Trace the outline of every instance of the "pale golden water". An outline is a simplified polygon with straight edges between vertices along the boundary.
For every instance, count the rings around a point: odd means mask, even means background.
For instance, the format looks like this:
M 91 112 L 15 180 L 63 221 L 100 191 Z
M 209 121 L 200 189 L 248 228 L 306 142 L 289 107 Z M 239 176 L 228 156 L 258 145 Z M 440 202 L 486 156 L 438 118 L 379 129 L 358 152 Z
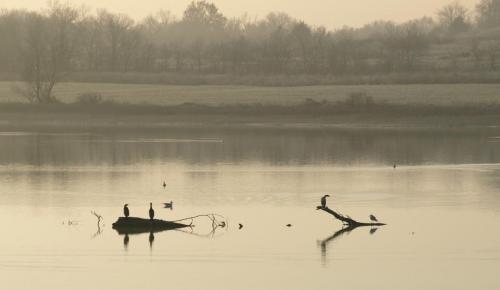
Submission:
M 58 133 L 0 132 L 0 227 L 3 231 L 0 241 L 0 289 L 334 289 L 500 289 L 500 144 L 494 133 L 436 133 L 297 131 L 262 131 L 224 132 L 200 130 L 187 132 Z M 157 216 L 166 219 L 176 219 L 201 213 L 217 213 L 228 217 L 229 228 L 219 230 L 211 237 L 209 225 L 202 221 L 192 234 L 178 231 L 156 233 L 151 246 L 148 235 L 131 235 L 128 246 L 110 226 L 121 214 L 123 203 L 129 203 L 132 215 L 146 217 L 150 200 L 154 204 Z M 343 226 L 327 214 L 314 209 L 325 192 L 331 195 L 330 206 L 357 219 L 366 220 L 371 213 L 389 224 L 370 235 L 370 228 L 359 228 L 340 236 L 333 236 Z M 96 218 L 89 213 L 93 209 L 104 216 L 103 232 L 97 233 Z M 160 203 L 174 200 L 174 210 L 162 209 Z M 242 230 L 237 229 L 237 223 L 245 224 Z M 161 186 L 164 179 L 168 185 L 165 189 Z

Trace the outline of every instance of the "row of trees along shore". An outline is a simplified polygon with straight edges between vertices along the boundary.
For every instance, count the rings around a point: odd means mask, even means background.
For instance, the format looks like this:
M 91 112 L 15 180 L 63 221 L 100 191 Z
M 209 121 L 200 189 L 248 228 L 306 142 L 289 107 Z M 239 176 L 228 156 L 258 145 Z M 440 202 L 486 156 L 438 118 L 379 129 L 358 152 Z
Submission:
M 35 102 L 50 101 L 51 92 L 56 82 L 71 72 L 115 72 L 216 74 L 241 75 L 271 75 L 290 74 L 342 76 L 418 72 L 489 72 L 497 70 L 498 60 L 500 53 L 500 0 L 480 0 L 475 9 L 470 11 L 458 2 L 453 2 L 439 9 L 433 17 L 425 17 L 402 23 L 387 21 L 377 21 L 358 28 L 345 27 L 331 31 L 321 26 L 313 26 L 283 13 L 271 13 L 262 19 L 253 19 L 247 16 L 232 18 L 224 16 L 215 5 L 205 1 L 193 1 L 179 18 L 165 10 L 137 21 L 126 15 L 99 10 L 94 13 L 87 9 L 52 1 L 43 11 L 12 10 L 0 9 L 0 73 L 7 75 L 20 75 L 29 85 L 24 93 Z

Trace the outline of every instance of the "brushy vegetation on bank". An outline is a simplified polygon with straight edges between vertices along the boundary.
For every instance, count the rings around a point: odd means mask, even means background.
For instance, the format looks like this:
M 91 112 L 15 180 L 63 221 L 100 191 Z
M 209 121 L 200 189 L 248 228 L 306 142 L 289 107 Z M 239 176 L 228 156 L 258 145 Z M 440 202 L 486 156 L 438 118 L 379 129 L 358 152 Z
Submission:
M 104 101 L 112 101 L 120 103 L 140 104 L 145 103 L 153 105 L 171 106 L 186 103 L 204 104 L 213 106 L 247 104 L 278 105 L 286 106 L 299 104 L 308 98 L 319 102 L 323 100 L 333 103 L 343 101 L 348 95 L 358 92 L 364 92 L 372 96 L 377 103 L 401 104 L 458 105 L 464 105 L 472 103 L 485 104 L 500 102 L 500 84 L 466 84 L 390 85 L 348 85 L 277 87 L 249 86 L 186 86 L 135 84 L 87 83 L 61 83 L 55 88 L 54 95 L 60 102 L 67 103 L 75 102 L 80 95 L 92 92 L 99 93 Z M 0 102 L 27 102 L 24 98 L 11 89 L 19 83 L 12 82 L 0 82 Z
M 480 104 L 476 103 L 455 105 L 417 104 L 400 104 L 377 102 L 369 95 L 362 92 L 350 94 L 344 101 L 330 102 L 325 100 L 317 101 L 309 98 L 298 104 L 291 105 L 235 104 L 213 105 L 190 103 L 185 103 L 177 105 L 134 104 L 103 100 L 100 94 L 85 94 L 80 96 L 77 102 L 71 103 L 40 104 L 18 103 L 0 103 L 0 112 L 13 114 L 54 113 L 71 114 L 112 115 L 149 115 L 153 116 L 190 115 L 213 115 L 236 116 L 242 115 L 273 116 L 287 115 L 310 116 L 345 115 L 355 114 L 361 116 L 382 116 L 386 115 L 417 116 L 424 118 L 428 116 L 460 116 L 464 117 L 472 115 L 495 114 L 500 114 L 500 103 Z
M 329 85 L 360 85 L 407 84 L 500 84 L 500 71 L 464 72 L 443 72 L 436 71 L 432 72 L 381 73 L 375 74 L 347 74 L 343 75 L 325 74 L 207 74 L 185 73 L 150 73 L 130 72 L 126 73 L 106 72 L 79 72 L 68 75 L 64 80 L 75 82 L 131 84 L 191 85 L 233 85 L 256 86 L 287 87 Z M 11 80 L 16 78 L 11 76 Z

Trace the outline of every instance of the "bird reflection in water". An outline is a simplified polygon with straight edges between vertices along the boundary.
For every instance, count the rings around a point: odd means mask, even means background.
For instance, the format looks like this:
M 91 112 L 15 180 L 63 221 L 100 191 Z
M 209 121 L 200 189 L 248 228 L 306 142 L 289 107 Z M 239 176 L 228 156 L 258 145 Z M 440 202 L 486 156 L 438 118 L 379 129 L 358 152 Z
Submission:
M 129 239 L 129 235 L 127 234 L 125 234 L 123 242 L 124 246 L 125 251 L 126 250 L 128 249 Z
M 341 229 L 330 236 L 320 241 L 318 241 L 321 251 L 321 255 L 322 265 L 325 267 L 328 261 L 327 254 L 328 248 L 328 244 L 332 243 L 335 240 L 339 238 L 344 235 L 348 234 L 352 231 L 359 227 L 360 226 L 349 226 Z M 370 235 L 373 235 L 378 229 L 378 227 L 374 227 L 369 230 Z
M 150 249 L 152 249 L 154 240 L 155 239 L 153 231 L 151 231 L 149 235 L 149 241 Z

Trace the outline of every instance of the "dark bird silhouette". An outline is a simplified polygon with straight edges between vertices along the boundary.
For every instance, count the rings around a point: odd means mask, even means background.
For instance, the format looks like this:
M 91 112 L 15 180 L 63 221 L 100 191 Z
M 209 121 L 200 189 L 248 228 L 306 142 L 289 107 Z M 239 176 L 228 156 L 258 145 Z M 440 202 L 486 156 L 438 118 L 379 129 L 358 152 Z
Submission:
M 240 222 L 239 224 L 239 229 L 242 229 L 243 227 L 243 226 Z
M 130 212 L 129 211 L 128 204 L 125 204 L 123 209 L 124 215 L 125 217 L 129 217 Z
M 378 222 L 378 220 L 374 215 L 370 215 L 370 220 L 376 222 Z
M 163 185 L 163 187 L 166 188 L 166 182 L 164 180 Z
M 321 205 L 324 209 L 326 206 L 326 198 L 331 196 L 329 195 L 324 195 L 321 199 Z
M 173 209 L 173 201 L 169 201 L 171 202 L 163 203 L 164 204 L 164 208 L 168 208 Z
M 150 203 L 149 216 L 152 221 L 154 217 L 154 211 L 152 207 L 152 203 Z

